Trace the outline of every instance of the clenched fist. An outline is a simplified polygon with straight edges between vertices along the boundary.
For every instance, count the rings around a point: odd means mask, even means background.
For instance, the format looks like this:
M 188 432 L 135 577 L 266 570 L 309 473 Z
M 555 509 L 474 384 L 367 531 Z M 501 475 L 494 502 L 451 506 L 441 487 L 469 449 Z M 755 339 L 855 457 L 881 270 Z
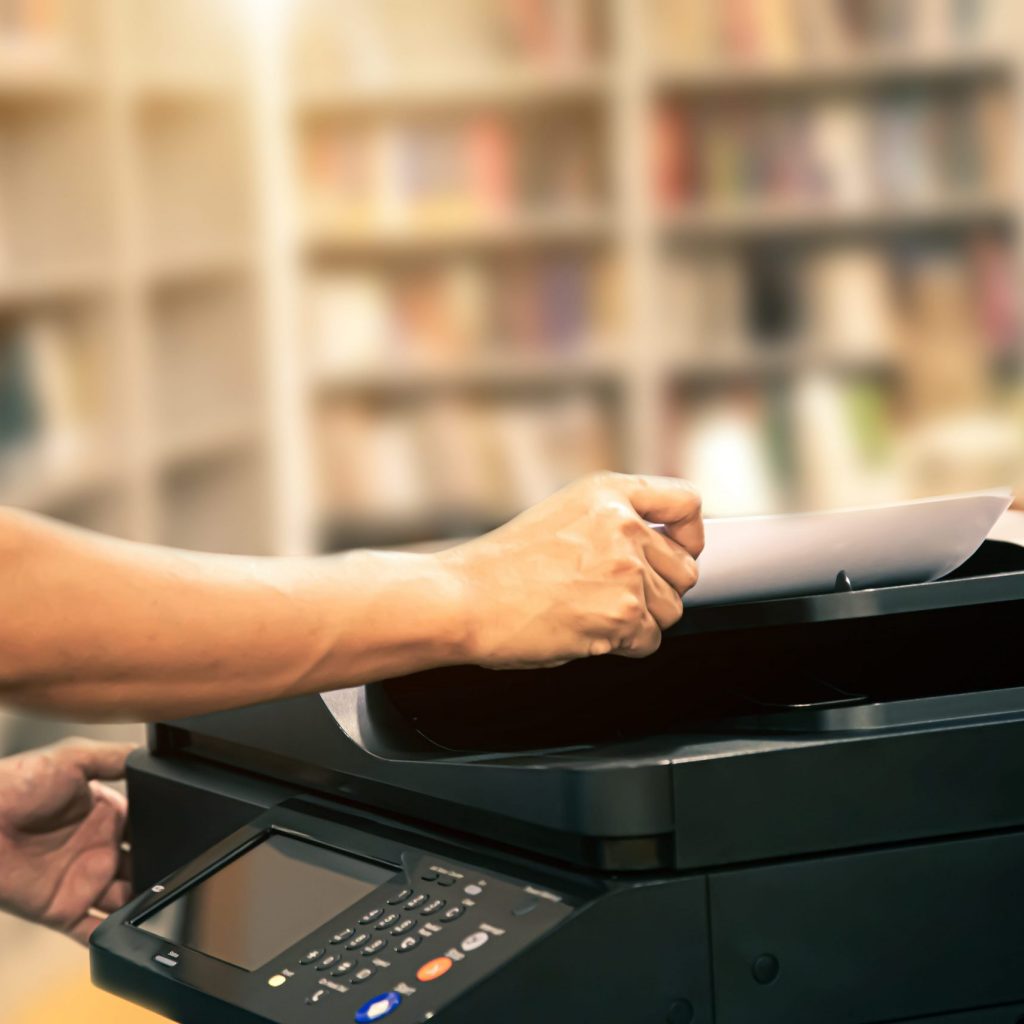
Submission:
M 443 553 L 440 557 L 462 581 L 472 661 L 491 667 L 513 668 L 553 666 L 576 658 L 614 653 L 636 658 L 657 650 L 663 632 L 683 615 L 682 595 L 698 581 L 697 559 L 704 545 L 700 497 L 688 482 L 669 478 L 628 476 L 606 473 L 578 481 L 489 534 Z M 651 523 L 665 524 L 663 532 L 652 528 Z

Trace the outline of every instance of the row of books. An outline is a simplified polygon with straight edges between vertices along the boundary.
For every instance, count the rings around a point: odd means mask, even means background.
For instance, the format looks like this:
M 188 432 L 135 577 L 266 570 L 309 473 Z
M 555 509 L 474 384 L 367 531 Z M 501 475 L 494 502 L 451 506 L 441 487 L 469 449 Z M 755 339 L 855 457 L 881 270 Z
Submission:
M 665 102 L 656 110 L 653 121 L 654 185 L 661 207 L 672 210 L 690 204 L 792 203 L 848 209 L 897 203 L 918 203 L 955 195 L 1008 194 L 1014 180 L 1013 146 L 1016 132 L 1011 98 L 1004 90 L 983 87 L 936 90 L 905 89 L 874 94 L 867 98 L 830 96 L 814 102 L 740 100 L 699 103 Z
M 794 508 L 823 508 L 890 500 L 904 496 L 908 482 L 897 470 L 893 456 L 896 433 L 893 399 L 878 382 L 837 378 L 812 372 L 776 389 L 738 387 L 703 395 L 693 395 L 680 402 L 666 436 L 676 444 L 669 452 L 669 471 L 687 476 L 698 483 L 708 515 L 743 515 L 772 513 Z
M 553 70 L 573 68 L 590 61 L 599 47 L 600 28 L 599 5 L 592 0 L 439 0 L 426 4 L 412 4 L 398 0 L 377 0 L 370 4 L 357 0 L 322 0 L 302 7 L 295 27 L 294 64 L 301 81 L 369 85 L 442 76 L 450 78 L 494 73 L 495 68 Z
M 788 66 L 807 60 L 821 61 L 876 52 L 939 54 L 970 46 L 981 46 L 1005 42 L 1005 29 L 1013 25 L 1013 0 L 770 0 L 652 0 L 649 33 L 652 49 L 665 60 L 691 67 L 700 64 Z
M 105 385 L 95 349 L 86 338 L 77 336 L 73 327 L 57 318 L 42 315 L 23 322 L 9 322 L 0 327 L 0 480 L 5 490 L 27 479 L 53 478 L 74 471 L 95 451 L 106 412 L 103 402 Z
M 696 360 L 731 359 L 738 362 L 784 346 L 802 345 L 818 353 L 866 363 L 895 360 L 920 338 L 952 332 L 988 363 L 1004 361 L 1017 350 L 1022 339 L 1015 256 L 1010 242 L 1001 235 L 981 232 L 960 241 L 904 243 L 887 246 L 858 241 L 810 248 L 770 244 L 679 253 L 665 266 L 663 288 L 667 344 Z
M 418 533 L 418 523 L 437 530 L 446 522 L 493 524 L 538 501 L 575 477 L 617 464 L 613 411 L 593 394 L 580 391 L 545 400 L 490 402 L 442 397 L 429 402 L 387 406 L 351 403 L 331 404 L 322 409 L 318 426 L 320 496 L 325 516 L 343 531 L 347 523 L 354 533 L 376 523 L 383 533 L 391 523 L 409 527 L 410 534 Z
M 464 260 L 377 273 L 370 270 L 325 271 L 313 278 L 308 287 L 308 320 L 311 330 L 312 361 L 318 373 L 328 377 L 359 367 L 444 364 L 457 365 L 469 358 L 490 355 L 537 357 L 566 355 L 599 346 L 614 333 L 616 300 L 613 270 L 603 262 L 568 256 L 507 261 L 490 266 Z
M 401 123 L 325 122 L 311 128 L 305 139 L 304 174 L 309 215 L 314 224 L 353 228 L 379 226 L 443 228 L 468 223 L 502 223 L 525 211 L 567 213 L 592 210 L 604 187 L 599 133 L 592 117 L 555 111 L 544 117 L 520 121 L 496 115 L 453 116 L 410 119 Z

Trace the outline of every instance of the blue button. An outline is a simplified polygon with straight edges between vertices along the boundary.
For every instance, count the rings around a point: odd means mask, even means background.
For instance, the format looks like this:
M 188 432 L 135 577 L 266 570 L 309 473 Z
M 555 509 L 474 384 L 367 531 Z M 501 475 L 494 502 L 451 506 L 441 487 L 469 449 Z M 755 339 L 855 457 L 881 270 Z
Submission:
M 356 1024 L 367 1024 L 381 1019 L 391 1014 L 401 1004 L 401 996 L 396 992 L 388 992 L 366 1002 L 356 1013 L 355 1018 Z

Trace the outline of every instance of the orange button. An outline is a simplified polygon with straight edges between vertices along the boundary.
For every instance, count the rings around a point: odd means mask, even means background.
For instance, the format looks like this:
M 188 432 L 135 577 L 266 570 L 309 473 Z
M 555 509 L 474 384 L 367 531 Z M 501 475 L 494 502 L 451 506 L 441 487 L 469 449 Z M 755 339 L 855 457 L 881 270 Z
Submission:
M 435 980 L 439 978 L 449 971 L 453 965 L 453 961 L 447 957 L 438 957 L 423 964 L 418 970 L 416 976 L 420 982 L 427 982 Z

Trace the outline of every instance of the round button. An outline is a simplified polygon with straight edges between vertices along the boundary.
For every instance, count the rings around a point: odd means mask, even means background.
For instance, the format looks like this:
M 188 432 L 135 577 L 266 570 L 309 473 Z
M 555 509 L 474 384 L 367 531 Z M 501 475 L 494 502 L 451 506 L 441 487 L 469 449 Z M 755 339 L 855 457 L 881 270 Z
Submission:
M 346 949 L 352 950 L 360 947 L 370 940 L 370 934 L 363 932 L 356 935 L 352 939 L 346 946 Z
M 769 984 L 775 980 L 779 973 L 779 962 L 775 957 L 769 954 L 764 954 L 755 959 L 752 966 L 752 974 L 755 980 L 760 984 Z
M 420 912 L 424 916 L 432 915 L 441 909 L 446 905 L 446 900 L 438 898 L 432 901 L 424 906 Z
M 692 1004 L 686 999 L 675 1001 L 670 1007 L 666 1020 L 666 1024 L 691 1024 L 694 1014 L 694 1010 Z
M 367 966 L 358 971 L 349 978 L 349 983 L 354 985 L 363 983 L 376 974 L 376 968 L 371 966 Z
M 362 950 L 362 956 L 371 956 L 386 948 L 387 944 L 385 939 L 381 938 L 378 938 L 367 944 Z
M 441 977 L 449 971 L 453 965 L 453 961 L 445 955 L 431 960 L 423 964 L 418 970 L 416 974 L 417 979 L 421 982 L 429 982 Z
M 421 876 L 422 880 L 430 882 L 436 881 L 439 876 L 437 872 L 432 870 L 424 872 Z
M 465 907 L 459 905 L 455 905 L 448 909 L 441 916 L 441 920 L 448 922 L 455 920 L 460 917 L 465 913 Z
M 417 935 L 410 935 L 401 940 L 396 947 L 398 952 L 402 953 L 410 951 L 418 946 L 422 939 Z
M 383 908 L 373 908 L 365 913 L 359 920 L 359 924 L 365 925 L 374 921 L 384 913 Z
M 331 977 L 340 977 L 351 971 L 354 966 L 354 961 L 346 960 L 338 964 L 331 972 Z
M 483 891 L 482 887 L 476 884 L 470 884 L 465 886 L 464 891 L 468 896 L 479 896 Z
M 461 949 L 465 952 L 471 952 L 481 947 L 489 941 L 490 936 L 485 931 L 477 931 L 467 936 L 461 943 Z
M 389 928 L 396 924 L 400 920 L 400 915 L 396 912 L 391 912 L 381 918 L 375 926 L 375 930 L 381 930 Z
M 316 964 L 315 970 L 322 971 L 331 967 L 338 959 L 336 955 L 331 954 L 326 956 Z
M 355 932 L 354 928 L 349 927 L 340 931 L 331 937 L 329 941 L 332 944 L 337 944 L 345 942 L 353 936 Z
M 396 992 L 391 991 L 380 995 L 369 1001 L 357 1010 L 354 1020 L 358 1024 L 367 1024 L 385 1018 L 395 1011 L 401 1003 L 402 997 Z
M 408 900 L 404 908 L 406 910 L 413 910 L 423 905 L 429 899 L 428 894 L 422 893 Z
M 401 936 L 415 927 L 415 921 L 411 918 L 404 921 L 392 928 L 390 934 L 393 936 Z
M 315 962 L 323 955 L 324 951 L 323 949 L 312 949 L 305 954 L 299 961 L 300 964 L 309 964 Z
M 408 888 L 404 888 L 386 901 L 387 905 L 396 905 L 409 899 L 413 894 L 413 890 Z
M 438 885 L 444 887 L 454 886 L 458 880 L 454 877 L 445 875 L 438 878 Z

